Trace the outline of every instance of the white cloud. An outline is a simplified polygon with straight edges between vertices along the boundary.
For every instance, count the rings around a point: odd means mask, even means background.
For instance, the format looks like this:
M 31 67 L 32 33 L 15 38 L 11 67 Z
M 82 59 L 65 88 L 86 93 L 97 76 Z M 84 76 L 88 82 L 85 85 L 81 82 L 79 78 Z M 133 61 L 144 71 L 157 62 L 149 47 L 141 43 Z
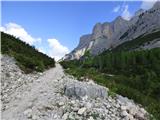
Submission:
M 0 31 L 2 31 L 6 33 L 14 36 L 19 38 L 23 41 L 31 45 L 33 45 L 33 42 L 35 46 L 38 51 L 48 55 L 49 56 L 55 58 L 56 62 L 58 60 L 66 54 L 69 53 L 69 49 L 61 44 L 58 40 L 54 39 L 49 39 L 47 40 L 47 44 L 46 44 L 47 46 L 42 45 L 41 38 L 35 38 L 33 37 L 29 34 L 28 33 L 23 27 L 15 23 L 9 23 L 5 25 L 1 27 L 0 26 Z
M 69 49 L 61 44 L 58 40 L 54 39 L 48 39 L 48 41 L 50 49 L 48 54 L 50 55 L 48 56 L 54 57 L 56 61 L 63 57 L 65 54 L 69 53 Z
M 27 32 L 23 27 L 15 23 L 9 23 L 4 26 L 0 27 L 0 31 L 2 31 L 6 33 L 10 34 L 16 37 L 17 37 L 23 41 L 31 45 L 33 45 L 33 43 L 37 42 L 41 42 L 41 38 L 35 38 L 33 37 L 29 34 Z
M 160 0 L 142 0 L 141 8 L 146 10 L 152 8 L 152 7 L 156 1 L 160 1 Z
M 113 7 L 113 12 L 115 12 L 115 13 L 119 11 L 120 9 L 120 5 L 116 6 L 114 9 Z
M 125 5 L 122 13 L 122 17 L 127 20 L 131 20 L 130 19 L 132 16 L 128 9 L 130 7 L 127 5 Z
M 40 52 L 46 54 L 46 50 L 42 47 L 37 47 L 36 49 Z
M 113 12 L 117 13 L 116 12 L 122 13 L 121 14 L 121 16 L 126 20 L 130 20 L 132 16 L 132 15 L 129 10 L 129 6 L 125 3 L 125 0 L 122 5 L 119 5 L 114 8 L 113 7 Z

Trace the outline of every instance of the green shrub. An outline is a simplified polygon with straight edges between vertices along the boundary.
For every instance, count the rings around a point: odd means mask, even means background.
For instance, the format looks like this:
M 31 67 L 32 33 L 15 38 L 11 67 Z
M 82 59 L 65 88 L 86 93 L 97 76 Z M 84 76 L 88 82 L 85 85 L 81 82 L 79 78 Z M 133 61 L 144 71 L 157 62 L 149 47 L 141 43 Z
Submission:
M 84 76 L 92 79 L 97 83 L 104 86 L 108 87 L 111 91 L 122 95 L 134 100 L 136 102 L 143 105 L 144 109 L 145 108 L 158 120 L 160 119 L 160 114 L 159 116 L 160 110 L 160 102 L 159 104 L 160 98 L 160 48 L 155 48 L 155 49 L 139 51 L 107 51 L 93 58 L 91 57 L 82 61 L 75 60 L 73 61 L 64 61 L 62 62 L 62 66 L 66 69 L 68 69 L 65 71 L 79 78 L 82 76 Z M 108 76 L 108 74 L 112 74 L 114 76 Z
M 38 52 L 38 50 L 36 50 L 34 46 L 30 46 L 30 45 L 22 41 L 15 37 L 2 32 L 1 33 L 1 50 L 2 54 L 6 54 L 13 57 L 17 60 L 17 64 L 25 73 L 29 73 L 35 71 L 41 72 L 48 68 L 53 67 L 55 66 L 55 62 L 53 58 L 51 58 L 48 56 L 42 53 Z

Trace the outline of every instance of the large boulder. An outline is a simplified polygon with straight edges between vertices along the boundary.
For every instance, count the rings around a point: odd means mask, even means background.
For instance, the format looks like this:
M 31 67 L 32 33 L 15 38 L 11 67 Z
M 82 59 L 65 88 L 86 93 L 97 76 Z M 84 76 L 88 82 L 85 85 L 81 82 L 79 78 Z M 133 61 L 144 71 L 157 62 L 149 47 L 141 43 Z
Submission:
M 108 89 L 98 85 L 85 83 L 84 81 L 84 83 L 80 82 L 76 82 L 74 83 L 73 83 L 65 85 L 64 91 L 65 95 L 71 97 L 75 97 L 79 99 L 80 99 L 87 96 L 87 97 L 92 98 L 98 98 L 96 97 L 102 98 L 106 98 L 108 95 Z

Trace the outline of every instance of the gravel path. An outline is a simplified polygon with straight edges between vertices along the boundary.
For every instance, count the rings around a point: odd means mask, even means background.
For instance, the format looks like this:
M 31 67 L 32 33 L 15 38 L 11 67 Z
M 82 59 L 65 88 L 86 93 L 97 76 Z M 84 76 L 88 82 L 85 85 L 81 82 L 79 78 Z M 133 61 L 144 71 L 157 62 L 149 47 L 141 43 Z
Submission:
M 75 97 L 67 97 L 64 91 L 66 86 L 68 85 L 68 93 L 67 94 L 71 95 L 76 93 L 76 97 L 77 96 L 86 90 L 91 90 L 89 93 L 92 93 L 92 89 L 94 92 L 101 90 L 98 88 L 104 88 L 90 81 L 88 82 L 81 82 L 77 81 L 74 77 L 65 74 L 62 67 L 58 64 L 56 64 L 56 67 L 48 70 L 43 73 L 36 73 L 25 75 L 16 65 L 14 59 L 6 56 L 2 56 L 1 61 L 2 70 L 1 74 L 2 90 L 1 95 L 2 93 L 2 120 L 146 120 L 147 112 L 142 108 L 135 104 L 133 101 L 118 95 L 115 99 L 109 96 L 105 99 L 99 98 L 94 98 L 84 97 L 84 99 L 78 99 Z M 73 88 L 75 89 L 70 89 L 70 87 Z
M 64 75 L 64 73 L 62 67 L 58 64 L 56 64 L 56 67 L 49 70 L 42 74 L 44 75 L 38 78 L 38 79 L 33 81 L 33 82 L 29 84 L 27 89 L 25 89 L 19 93 L 18 93 L 20 96 L 20 98 L 12 100 L 8 105 L 10 107 L 2 113 L 4 119 L 10 120 L 14 120 L 12 119 L 17 117 L 17 115 L 18 115 L 27 109 L 33 106 L 38 106 L 39 108 L 39 104 L 44 105 L 48 104 L 48 103 L 50 99 L 54 99 L 54 94 L 58 92 L 58 89 L 60 89 L 60 87 L 58 83 L 58 80 L 61 79 Z

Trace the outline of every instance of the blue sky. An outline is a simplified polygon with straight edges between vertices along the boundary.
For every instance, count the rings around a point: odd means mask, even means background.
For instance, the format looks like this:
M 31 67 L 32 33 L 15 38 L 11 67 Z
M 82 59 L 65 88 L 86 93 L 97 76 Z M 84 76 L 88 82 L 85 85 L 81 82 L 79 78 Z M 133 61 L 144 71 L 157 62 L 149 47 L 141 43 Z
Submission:
M 116 1 L 96 2 L 78 2 L 74 1 L 70 2 L 52 2 L 54 1 L 46 2 L 43 1 L 39 2 L 32 2 L 34 1 L 26 2 L 23 1 L 19 2 L 6 2 L 2 2 L 2 25 L 3 31 L 9 31 L 8 33 L 14 34 L 22 39 L 28 43 L 27 39 L 33 42 L 29 43 L 45 53 L 53 57 L 57 57 L 56 60 L 63 56 L 67 52 L 73 50 L 78 44 L 80 36 L 86 34 L 91 33 L 93 26 L 98 22 L 110 22 L 114 20 L 118 16 L 122 15 L 124 18 L 129 19 L 136 11 L 142 7 L 147 7 L 146 5 L 142 5 L 147 3 L 140 1 L 132 2 L 122 1 L 114 2 Z M 18 31 L 14 31 L 13 27 Z

